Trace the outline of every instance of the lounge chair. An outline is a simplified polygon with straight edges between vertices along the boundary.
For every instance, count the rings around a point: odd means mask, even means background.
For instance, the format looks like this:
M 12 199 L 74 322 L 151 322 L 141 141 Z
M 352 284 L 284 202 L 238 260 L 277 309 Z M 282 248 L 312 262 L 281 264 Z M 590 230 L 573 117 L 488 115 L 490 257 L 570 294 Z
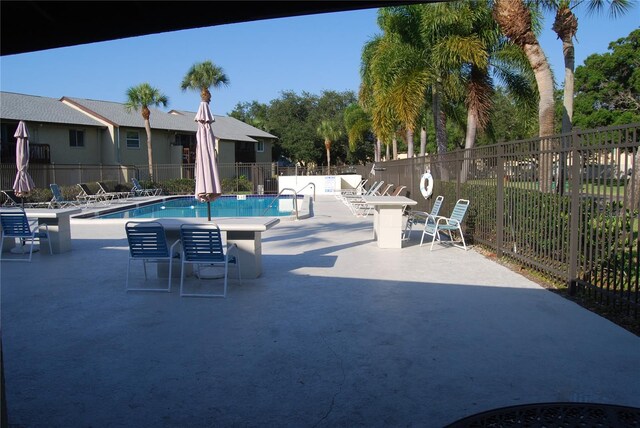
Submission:
M 435 217 L 435 222 L 426 221 L 426 222 L 420 245 L 422 247 L 424 236 L 427 235 L 432 236 L 431 251 L 436 240 L 442 242 L 440 234 L 444 232 L 450 236 L 448 242 L 455 246 L 465 249 L 467 249 L 462 230 L 461 225 L 469 205 L 469 201 L 464 199 L 459 199 L 454 207 L 454 208 L 450 217 L 445 217 L 439 216 Z M 454 238 L 454 232 L 459 234 L 460 238 L 457 242 Z
M 358 195 L 348 195 L 344 196 L 343 201 L 354 215 L 357 215 L 357 210 L 360 204 L 364 203 L 364 196 L 372 196 L 379 195 L 380 188 L 384 185 L 384 181 L 380 181 L 374 183 L 370 189 L 366 192 L 362 194 Z
M 129 255 L 125 291 L 159 291 L 170 292 L 171 288 L 172 268 L 175 246 L 181 242 L 176 240 L 169 248 L 164 228 L 159 222 L 126 222 L 125 227 L 129 248 Z M 129 284 L 130 270 L 132 261 L 142 261 L 145 280 L 148 280 L 147 271 L 147 263 L 168 263 L 168 284 L 166 288 L 130 288 Z
M 361 194 L 365 192 L 365 186 L 368 181 L 368 179 L 362 179 L 358 185 L 354 188 L 346 189 L 341 189 L 340 192 L 336 193 L 336 198 L 342 200 L 344 196 L 351 195 L 357 195 Z
M 359 217 L 364 217 L 368 216 L 373 209 L 373 206 L 369 204 L 362 197 L 361 199 L 352 201 L 350 206 L 351 206 L 353 214 Z M 390 189 L 393 188 L 393 184 L 387 184 L 382 191 L 376 191 L 366 196 L 389 196 Z
M 3 204 L 3 206 L 12 207 L 14 206 L 19 207 L 23 207 L 21 206 L 32 208 L 38 208 L 36 207 L 44 208 L 48 207 L 49 203 L 47 202 L 24 202 L 21 198 L 16 195 L 14 190 L 3 190 L 1 191 L 7 198 Z
M 59 208 L 74 207 L 78 207 L 82 205 L 82 201 L 76 200 L 68 200 L 64 197 L 60 188 L 57 184 L 53 183 L 49 185 L 53 195 L 53 196 L 49 204 L 49 208 Z
M 237 270 L 239 282 L 241 280 L 240 276 L 239 259 L 237 244 L 232 244 L 225 250 L 222 240 L 221 232 L 217 224 L 210 223 L 201 225 L 182 225 L 180 229 L 180 240 L 183 250 L 181 261 L 180 295 L 186 297 L 221 297 L 225 298 L 227 293 L 228 273 L 229 264 L 234 264 Z M 224 279 L 223 292 L 218 294 L 210 293 L 194 293 L 186 292 L 184 288 L 185 264 L 191 264 L 196 266 L 196 270 L 195 277 L 201 278 L 200 266 L 204 265 L 213 267 L 218 266 L 224 267 Z
M 109 197 L 114 200 L 116 199 L 127 200 L 132 194 L 131 192 L 121 191 L 112 191 L 108 190 L 107 185 L 103 182 L 99 181 L 95 183 L 97 183 L 100 189 L 95 193 L 99 195 L 103 195 Z
M 20 209 L 14 210 L 7 210 L 0 213 L 0 223 L 2 230 L 0 237 L 0 260 L 2 260 L 2 248 L 5 238 L 13 238 L 18 240 L 18 244 L 22 249 L 24 255 L 24 247 L 29 241 L 30 248 L 28 257 L 18 258 L 5 258 L 4 261 L 20 261 L 31 262 L 35 241 L 41 242 L 42 238 L 46 238 L 48 242 L 50 254 L 53 254 L 51 241 L 49 235 L 47 223 L 43 224 L 44 231 L 40 230 L 40 226 L 37 220 L 29 220 L 24 210 Z
M 157 189 L 149 188 L 147 189 L 142 186 L 136 178 L 132 178 L 133 188 L 132 186 L 131 192 L 136 196 L 155 196 L 159 195 L 162 191 L 162 189 L 156 188 Z
M 99 194 L 95 192 L 85 183 L 79 183 L 76 185 L 80 188 L 80 192 L 77 196 L 77 199 L 83 201 L 88 205 L 90 203 L 101 203 L 107 205 L 113 200 L 115 196 L 111 195 L 103 194 Z
M 444 196 L 438 195 L 435 200 L 432 207 L 431 212 L 419 211 L 411 211 L 408 215 L 407 221 L 402 235 L 402 239 L 406 240 L 410 239 L 411 232 L 414 225 L 420 223 L 424 222 L 426 227 L 427 220 L 435 224 L 436 218 L 439 214 L 439 211 L 443 202 Z

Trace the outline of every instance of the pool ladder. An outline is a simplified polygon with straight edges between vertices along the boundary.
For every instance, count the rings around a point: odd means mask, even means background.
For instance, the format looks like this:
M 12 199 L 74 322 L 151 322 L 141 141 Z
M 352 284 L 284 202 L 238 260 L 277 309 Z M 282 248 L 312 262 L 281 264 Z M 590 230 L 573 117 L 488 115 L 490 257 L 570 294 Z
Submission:
M 297 192 L 291 188 L 283 188 L 277 195 L 270 203 L 264 211 L 263 215 L 270 209 L 275 201 L 277 201 L 284 191 L 292 191 L 294 196 L 293 201 L 293 209 L 295 213 L 295 219 L 299 221 L 298 204 L 298 193 L 304 189 L 309 186 L 313 186 L 314 201 L 315 199 L 315 183 L 309 183 L 304 186 Z

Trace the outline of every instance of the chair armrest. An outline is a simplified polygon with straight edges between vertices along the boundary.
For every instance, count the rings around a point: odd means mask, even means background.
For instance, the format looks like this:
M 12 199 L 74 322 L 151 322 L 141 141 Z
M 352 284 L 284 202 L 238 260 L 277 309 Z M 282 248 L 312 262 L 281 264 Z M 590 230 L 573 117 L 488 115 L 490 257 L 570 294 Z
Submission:
M 174 249 L 177 245 L 181 243 L 181 241 L 182 240 L 178 239 L 170 246 L 169 252 L 170 258 L 173 258 L 174 250 Z
M 232 243 L 227 246 L 227 255 L 232 252 L 236 253 L 236 255 L 239 251 L 238 247 L 236 243 Z

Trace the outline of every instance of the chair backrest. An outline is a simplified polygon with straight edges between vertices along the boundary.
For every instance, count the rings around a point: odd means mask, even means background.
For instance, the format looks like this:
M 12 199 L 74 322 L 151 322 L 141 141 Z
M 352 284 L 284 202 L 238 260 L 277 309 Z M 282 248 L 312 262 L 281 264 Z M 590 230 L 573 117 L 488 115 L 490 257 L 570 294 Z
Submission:
M 101 192 L 105 193 L 109 193 L 109 192 L 105 183 L 98 181 L 97 183 L 99 187 Z
M 64 198 L 60 189 L 58 185 L 54 183 L 52 183 L 49 185 L 53 195 L 53 199 L 58 202 L 64 201 Z
M 365 188 L 365 186 L 368 181 L 368 179 L 362 179 L 358 185 L 356 187 L 356 192 L 363 192 Z
M 393 186 L 393 184 L 387 184 L 385 188 L 380 192 L 373 193 L 372 196 L 376 196 L 376 193 L 378 193 L 377 196 L 387 196 L 388 194 L 388 193 Z
M 0 213 L 0 222 L 4 236 L 17 237 L 28 237 L 32 235 L 32 233 L 26 214 L 23 210 L 16 210 L 14 211 L 8 211 Z
M 403 186 L 398 186 L 393 192 L 391 195 L 392 196 L 400 196 L 400 193 L 406 189 L 406 186 L 405 186 L 401 185 Z
M 140 258 L 158 258 L 169 257 L 169 251 L 164 228 L 159 222 L 127 222 L 125 226 L 131 257 Z
M 469 200 L 459 199 L 454 207 L 453 211 L 449 219 L 451 220 L 455 220 L 459 223 L 461 223 L 467 211 L 469 204 Z
M 140 184 L 138 180 L 136 178 L 132 178 L 133 188 L 135 190 L 143 190 L 143 188 Z
M 384 183 L 384 181 L 380 181 L 376 183 L 375 182 L 366 194 L 366 196 L 372 196 L 376 194 L 382 186 Z
M 434 217 L 438 216 L 441 207 L 443 202 L 444 198 L 442 195 L 438 195 L 440 196 L 437 196 L 432 207 L 432 209 L 430 215 Z
M 182 225 L 180 230 L 181 236 L 181 243 L 183 250 L 183 256 L 186 261 L 201 261 L 224 262 L 225 258 L 221 232 L 217 224 L 212 223 L 204 225 Z
M 95 194 L 89 187 L 86 183 L 79 183 L 77 184 L 80 188 L 83 196 L 94 196 Z
M 7 197 L 8 198 L 6 202 L 8 202 L 10 206 L 11 205 L 19 205 L 21 204 L 21 200 L 17 197 L 14 190 L 3 190 L 2 193 L 4 193 Z

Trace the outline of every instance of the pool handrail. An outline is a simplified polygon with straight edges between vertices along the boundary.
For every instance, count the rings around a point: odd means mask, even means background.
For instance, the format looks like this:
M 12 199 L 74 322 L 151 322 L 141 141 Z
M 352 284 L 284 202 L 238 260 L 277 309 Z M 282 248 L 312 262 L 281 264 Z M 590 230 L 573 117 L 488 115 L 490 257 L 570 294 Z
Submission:
M 295 220 L 299 220 L 298 214 L 298 210 L 297 201 L 298 197 L 297 193 L 294 189 L 290 188 L 284 188 L 280 190 L 280 191 L 269 204 L 265 210 L 264 209 L 263 215 L 270 209 L 273 204 L 283 193 L 286 190 L 292 191 L 294 193 L 293 204 L 294 208 L 293 209 L 295 213 Z
M 313 196 L 314 202 L 316 199 L 316 190 L 315 183 L 311 182 L 309 183 L 308 183 L 300 189 L 298 190 L 296 194 L 299 193 L 301 193 L 305 188 L 309 186 L 313 186 Z

